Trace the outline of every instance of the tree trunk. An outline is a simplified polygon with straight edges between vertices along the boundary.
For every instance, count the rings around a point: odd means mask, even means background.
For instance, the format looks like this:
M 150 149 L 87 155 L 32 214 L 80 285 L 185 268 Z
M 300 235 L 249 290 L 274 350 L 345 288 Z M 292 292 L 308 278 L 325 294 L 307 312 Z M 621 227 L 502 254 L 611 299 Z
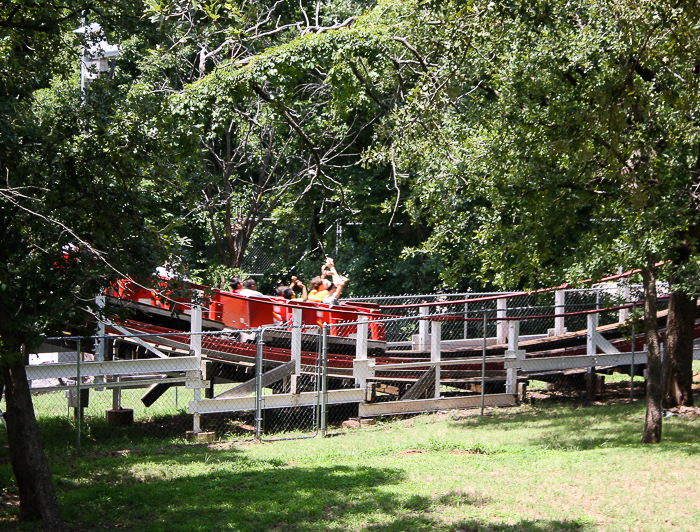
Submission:
M 41 519 L 46 532 L 57 532 L 63 530 L 57 499 L 52 481 L 51 473 L 41 440 L 38 424 L 35 417 L 32 399 L 23 360 L 19 363 L 3 368 L 7 411 L 5 415 L 6 419 L 11 463 L 20 494 L 20 521 L 27 521 Z
M 665 375 L 665 390 L 663 403 L 664 407 L 669 408 L 676 406 L 694 406 L 692 391 L 692 370 L 694 330 L 697 311 L 697 299 L 691 298 L 683 292 L 673 292 L 670 297 L 666 333 L 664 369 Z
M 646 268 L 642 268 L 642 272 L 644 287 L 644 323 L 647 348 L 647 388 L 646 392 L 647 408 L 642 443 L 659 443 L 662 435 L 662 411 L 663 389 L 662 369 L 657 316 L 657 295 L 653 257 L 648 257 Z

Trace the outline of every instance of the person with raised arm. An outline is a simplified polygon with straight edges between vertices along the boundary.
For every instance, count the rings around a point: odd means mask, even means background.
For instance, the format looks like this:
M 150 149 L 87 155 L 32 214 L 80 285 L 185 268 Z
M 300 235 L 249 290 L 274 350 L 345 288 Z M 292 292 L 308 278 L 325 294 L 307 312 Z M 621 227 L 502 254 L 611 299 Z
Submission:
M 296 276 L 291 276 L 291 283 L 289 289 L 293 290 L 294 296 L 290 299 L 296 300 L 307 301 L 308 297 L 308 293 L 307 288 Z M 296 297 L 295 288 L 300 288 L 302 292 L 301 298 Z
M 348 280 L 347 277 L 339 274 L 336 269 L 332 258 L 327 257 L 322 271 L 328 268 L 328 271 L 332 277 L 332 282 L 331 286 L 328 290 L 328 293 L 323 297 L 322 302 L 330 305 L 334 305 L 338 304 L 339 299 Z

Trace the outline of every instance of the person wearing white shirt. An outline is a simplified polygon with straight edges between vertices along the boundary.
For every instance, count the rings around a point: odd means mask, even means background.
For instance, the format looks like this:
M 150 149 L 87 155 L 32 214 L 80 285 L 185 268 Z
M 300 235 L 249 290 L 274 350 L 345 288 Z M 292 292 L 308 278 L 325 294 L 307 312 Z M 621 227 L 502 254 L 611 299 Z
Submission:
M 265 297 L 261 292 L 257 291 L 257 284 L 254 279 L 250 278 L 243 282 L 243 288 L 236 293 L 246 296 L 250 296 Z

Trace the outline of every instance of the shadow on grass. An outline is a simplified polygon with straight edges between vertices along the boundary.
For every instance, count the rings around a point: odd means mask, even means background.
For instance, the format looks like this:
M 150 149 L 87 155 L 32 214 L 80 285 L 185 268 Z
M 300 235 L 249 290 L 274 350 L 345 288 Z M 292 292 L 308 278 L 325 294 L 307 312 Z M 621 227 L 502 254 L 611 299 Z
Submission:
M 51 463 L 67 531 L 120 530 L 138 532 L 232 530 L 242 532 L 276 531 L 283 532 L 340 532 L 359 531 L 384 532 L 424 531 L 465 532 L 557 532 L 561 531 L 586 532 L 594 530 L 590 525 L 576 521 L 521 521 L 508 525 L 476 519 L 457 521 L 442 520 L 443 509 L 462 508 L 470 514 L 489 505 L 490 501 L 476 493 L 448 493 L 430 497 L 402 491 L 400 484 L 408 479 L 403 470 L 375 464 L 353 467 L 338 465 L 323 467 L 308 467 L 278 459 L 253 459 L 238 446 L 217 452 L 201 445 L 166 446 L 161 449 L 146 448 L 123 454 L 97 453 L 73 459 L 54 458 Z M 14 521 L 2 521 L 0 508 L 0 521 L 7 531 L 34 530 L 20 526 Z
M 351 530 L 365 530 L 374 532 L 435 531 L 455 532 L 500 531 L 547 532 L 588 530 L 582 522 L 524 521 L 508 526 L 475 520 L 448 522 L 441 519 L 441 511 L 449 506 L 479 508 L 490 504 L 484 498 L 459 494 L 447 494 L 441 497 L 426 497 L 410 493 L 396 493 L 395 487 L 407 479 L 403 470 L 383 467 L 333 465 L 326 467 L 305 467 L 291 463 L 260 462 L 239 456 L 219 455 L 215 470 L 206 473 L 206 461 L 201 461 L 202 453 L 193 450 L 178 457 L 146 456 L 150 467 L 175 460 L 184 464 L 198 458 L 205 472 L 171 479 L 141 479 L 131 473 L 139 466 L 128 459 L 119 469 L 120 481 L 116 484 L 108 476 L 94 475 L 90 483 L 77 486 L 58 483 L 62 511 L 69 530 L 130 530 L 135 532 L 235 530 L 241 532 L 283 531 L 288 532 L 347 532 Z
M 183 444 L 187 430 L 192 430 L 192 415 L 187 414 L 155 418 L 149 421 L 138 421 L 128 426 L 109 425 L 104 419 L 86 419 L 81 425 L 81 450 L 86 453 L 95 452 L 105 452 L 136 448 L 143 449 L 151 449 L 169 445 Z M 49 456 L 74 455 L 77 451 L 77 431 L 75 421 L 64 416 L 45 416 L 38 420 L 45 451 Z M 252 440 L 253 436 L 249 431 L 241 431 L 240 435 L 228 432 L 226 436 L 243 441 Z M 7 444 L 5 432 L 0 429 L 0 447 Z M 0 448 L 0 458 L 3 453 Z
M 432 530 L 439 530 L 447 532 L 581 532 L 595 530 L 589 525 L 576 521 L 520 521 L 513 524 L 500 524 L 486 523 L 476 520 L 461 521 L 450 525 L 437 526 L 433 519 L 405 517 L 386 525 L 373 525 L 366 528 L 367 532 L 428 532 Z
M 104 418 L 90 417 L 81 422 L 81 449 L 86 452 L 94 452 L 133 448 L 148 448 L 183 443 L 187 432 L 193 429 L 193 418 L 191 414 L 175 414 L 164 416 L 155 416 L 146 420 L 138 420 L 127 426 L 110 425 Z M 65 416 L 44 416 L 38 420 L 45 449 L 48 455 L 63 455 L 76 454 L 77 440 L 77 430 L 75 421 Z M 255 432 L 250 424 L 255 422 L 238 413 L 230 414 L 208 414 L 202 416 L 202 430 L 214 432 L 226 441 L 253 441 Z M 277 434 L 271 433 L 266 436 L 273 439 Z M 311 433 L 310 429 L 308 433 L 298 432 L 303 437 Z M 5 443 L 0 432 L 0 445 Z
M 624 404 L 600 406 L 575 407 L 556 405 L 536 408 L 532 411 L 481 418 L 472 416 L 454 419 L 453 426 L 468 428 L 491 426 L 495 429 L 501 428 L 508 431 L 523 430 L 522 441 L 532 446 L 553 449 L 589 450 L 588 449 L 642 446 L 641 440 L 643 430 L 646 404 L 642 401 L 631 404 Z M 700 421 L 679 417 L 672 417 L 663 420 L 662 439 L 660 446 L 674 446 L 674 449 L 691 455 L 700 454 L 700 442 L 697 437 Z
M 390 520 L 429 503 L 410 498 L 404 500 L 383 492 L 382 487 L 399 483 L 405 478 L 403 472 L 394 469 L 365 467 L 353 468 L 341 466 L 306 468 L 289 465 L 281 467 L 251 463 L 244 459 L 231 463 L 231 470 L 225 470 L 220 462 L 216 472 L 167 480 L 150 480 L 142 483 L 124 482 L 116 490 L 107 481 L 63 492 L 62 498 L 66 520 L 99 530 L 98 523 L 108 529 L 119 527 L 134 530 L 154 531 L 231 530 L 243 531 L 294 530 L 345 530 L 344 521 L 362 520 L 368 516 L 381 515 Z

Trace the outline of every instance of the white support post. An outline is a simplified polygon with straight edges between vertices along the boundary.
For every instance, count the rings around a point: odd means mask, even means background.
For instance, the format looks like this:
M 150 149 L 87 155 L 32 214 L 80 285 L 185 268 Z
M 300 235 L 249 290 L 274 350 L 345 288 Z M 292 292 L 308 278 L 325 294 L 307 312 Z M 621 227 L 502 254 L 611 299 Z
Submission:
M 586 353 L 589 355 L 595 355 L 597 352 L 597 345 L 595 341 L 599 318 L 599 314 L 596 313 L 587 315 L 587 348 Z
M 202 351 L 201 352 L 202 339 L 201 335 L 202 331 L 202 308 L 198 305 L 193 305 L 191 316 L 191 323 L 190 350 L 192 355 L 201 359 Z
M 424 307 L 419 307 L 419 314 L 422 319 L 419 320 L 418 350 L 422 351 L 428 349 L 430 344 L 429 325 L 429 321 L 423 318 L 428 316 L 430 312 L 430 307 Z
M 198 411 L 194 411 L 193 418 L 193 432 L 196 434 L 200 433 L 201 431 L 200 413 Z M 193 389 L 193 401 L 192 401 L 195 410 L 199 409 L 199 402 L 201 399 L 201 392 L 199 388 Z
M 376 363 L 375 359 L 364 359 L 360 360 L 356 359 L 353 362 L 353 374 L 357 388 L 363 389 L 367 390 L 367 379 L 375 377 Z
M 204 383 L 201 378 L 201 370 L 186 371 L 186 387 L 193 389 L 193 401 L 189 404 L 190 410 L 193 414 L 193 433 L 197 434 L 201 432 L 200 416 L 199 409 L 199 403 L 201 399 L 201 388 L 203 387 Z
M 464 306 L 464 310 L 465 316 L 464 314 L 465 319 L 464 324 L 464 340 L 468 339 L 468 330 L 469 328 L 467 319 L 469 315 L 468 311 L 469 307 L 469 303 L 465 303 Z
M 374 372 L 369 367 L 368 355 L 367 351 L 368 345 L 368 320 L 367 316 L 359 316 L 357 326 L 355 360 L 353 364 L 353 374 L 356 384 L 359 388 L 366 389 L 367 378 L 373 376 Z
M 441 358 L 441 327 L 442 323 L 438 321 L 433 321 L 431 328 L 431 362 L 440 362 Z M 435 370 L 435 376 L 434 399 L 440 399 L 440 384 L 441 368 L 439 364 L 434 366 Z
M 524 357 L 525 353 L 524 351 L 518 349 L 519 345 L 519 328 L 520 322 L 517 320 L 512 320 L 507 323 L 507 333 L 508 349 L 505 354 L 506 359 L 519 358 Z M 517 391 L 517 381 L 518 369 L 512 367 L 506 369 L 506 393 L 511 394 L 515 394 Z
M 301 327 L 302 323 L 302 308 L 294 308 L 292 311 L 292 321 L 291 342 L 291 358 L 295 363 L 293 374 L 298 376 L 301 372 L 301 362 L 302 340 L 302 331 Z
M 519 328 L 520 322 L 517 320 L 512 320 L 507 322 L 508 328 L 508 351 L 517 351 L 519 346 Z
M 618 294 L 623 303 L 628 303 L 631 298 L 631 291 L 629 281 L 629 279 L 623 279 L 618 286 Z M 629 317 L 629 309 L 620 309 L 618 319 L 620 323 L 626 322 Z
M 517 390 L 517 380 L 518 368 L 510 368 L 506 370 L 506 387 L 505 394 L 515 394 Z
M 562 315 L 565 314 L 565 290 L 555 290 L 555 308 L 554 331 L 555 336 L 560 336 L 566 333 L 565 323 L 565 317 Z
M 295 394 L 299 394 L 299 382 L 301 374 L 302 329 L 301 327 L 303 319 L 301 308 L 294 308 L 292 311 L 291 350 L 291 359 L 294 363 L 294 367 L 292 373 L 289 378 L 289 385 L 290 393 Z
M 121 410 L 121 387 L 114 387 L 112 390 L 112 410 Z M 120 382 L 121 378 L 120 376 L 115 376 L 116 382 Z
M 356 347 L 356 360 L 367 360 L 368 334 L 368 320 L 367 316 L 360 316 L 357 324 Z
M 201 432 L 199 405 L 201 399 L 202 371 L 202 361 L 201 359 L 202 353 L 201 349 L 202 339 L 201 335 L 202 331 L 202 310 L 201 305 L 197 304 L 192 306 L 191 319 L 190 349 L 193 356 L 197 357 L 197 367 L 199 368 L 197 375 L 199 382 L 193 390 L 193 399 L 191 407 L 193 412 L 193 431 L 196 435 Z
M 620 352 L 610 341 L 605 338 L 597 331 L 598 323 L 598 314 L 589 314 L 588 317 L 587 342 L 587 355 L 596 355 L 598 350 L 600 350 L 606 354 L 619 354 Z
M 508 301 L 507 298 L 501 298 L 497 300 L 497 315 L 498 321 L 497 321 L 496 344 L 503 344 L 507 342 L 508 322 L 503 319 L 507 317 L 507 305 Z

